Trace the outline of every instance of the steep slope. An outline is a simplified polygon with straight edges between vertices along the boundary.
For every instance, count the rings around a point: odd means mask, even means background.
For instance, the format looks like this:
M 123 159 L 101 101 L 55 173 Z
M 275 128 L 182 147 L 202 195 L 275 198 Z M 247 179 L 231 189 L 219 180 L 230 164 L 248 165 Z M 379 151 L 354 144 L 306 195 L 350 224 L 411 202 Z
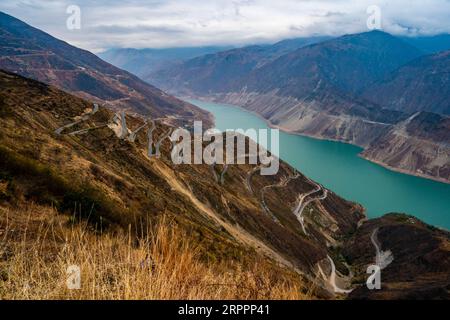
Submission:
M 419 58 L 409 63 L 395 71 L 384 79 L 365 89 L 363 93 L 364 97 L 387 108 L 409 113 L 420 111 L 425 111 L 450 115 L 450 51 L 447 51 Z
M 406 120 L 394 126 L 384 134 L 374 141 L 371 144 L 361 155 L 367 159 L 401 171 L 412 173 L 419 176 L 432 177 L 437 180 L 445 182 L 450 182 L 450 117 L 443 116 L 436 114 L 424 112 L 420 112 L 415 114 Z
M 355 229 L 359 220 L 363 218 L 363 209 L 358 205 L 348 202 L 329 192 L 329 197 L 313 206 L 316 216 L 305 219 L 307 225 L 318 223 L 322 227 L 317 233 L 317 242 L 304 237 L 301 226 L 290 208 L 295 206 L 298 194 L 314 189 L 314 183 L 299 174 L 284 189 L 284 197 L 274 198 L 269 192 L 266 196 L 269 202 L 271 198 L 280 209 L 274 213 L 280 223 L 275 222 L 261 207 L 259 187 L 278 183 L 280 179 L 293 175 L 293 169 L 283 163 L 277 176 L 260 176 L 254 173 L 256 165 L 230 165 L 221 184 L 217 182 L 209 165 L 173 165 L 170 156 L 171 142 L 167 139 L 161 141 L 161 155 L 149 157 L 147 134 L 153 134 L 155 143 L 164 137 L 170 128 L 160 121 L 155 121 L 156 127 L 139 131 L 134 142 L 117 137 L 116 125 L 111 112 L 101 107 L 96 113 L 91 104 L 40 83 L 2 72 L 0 76 L 1 92 L 1 148 L 0 153 L 1 183 L 6 186 L 1 200 L 11 204 L 27 201 L 53 205 L 61 212 L 84 211 L 92 222 L 111 228 L 133 226 L 139 229 L 139 221 L 149 221 L 164 213 L 173 216 L 177 223 L 196 237 L 211 258 L 242 260 L 248 254 L 256 251 L 290 270 L 297 270 L 307 281 L 313 277 L 316 264 L 327 256 L 327 242 L 339 243 L 339 239 Z M 143 125 L 143 119 L 126 116 L 127 126 L 134 131 Z M 222 169 L 217 166 L 214 170 L 220 173 Z M 324 288 L 321 294 L 330 295 Z M 63 131 L 55 131 L 65 126 Z M 320 222 L 312 222 L 321 217 Z
M 261 115 L 275 125 L 285 130 L 318 137 L 344 141 L 366 146 L 390 125 L 406 118 L 403 114 L 380 109 L 377 105 L 360 99 L 356 96 L 356 92 L 373 82 L 384 77 L 403 64 L 421 55 L 420 51 L 398 39 L 383 32 L 376 31 L 367 33 L 346 36 L 304 47 L 284 55 L 255 69 L 257 57 L 237 59 L 250 62 L 236 68 L 236 63 L 224 53 L 223 61 L 227 62 L 218 68 L 218 55 L 199 58 L 185 63 L 189 72 L 185 73 L 183 67 L 179 73 L 177 68 L 173 71 L 177 75 L 167 75 L 166 88 L 175 93 L 204 97 L 218 101 L 236 104 L 244 107 Z M 255 49 L 257 53 L 264 51 Z
M 157 119 L 146 125 L 141 118 L 126 115 L 126 128 L 111 111 L 70 95 L 50 86 L 9 73 L 0 72 L 0 128 L 0 206 L 9 207 L 30 202 L 46 205 L 51 204 L 61 213 L 85 213 L 90 221 L 107 229 L 124 228 L 135 231 L 137 238 L 142 233 L 141 222 L 152 222 L 163 214 L 169 215 L 200 244 L 206 259 L 231 260 L 237 263 L 245 263 L 246 259 L 256 254 L 281 267 L 280 272 L 296 273 L 306 290 L 321 298 L 344 297 L 353 280 L 352 274 L 366 262 L 350 260 L 354 264 L 347 264 L 342 249 L 348 250 L 347 257 L 354 259 L 353 253 L 362 245 L 370 246 L 366 238 L 352 242 L 353 235 L 366 226 L 362 207 L 343 199 L 297 172 L 282 162 L 278 174 L 273 176 L 262 176 L 257 173 L 261 165 L 231 165 L 225 170 L 224 166 L 192 165 L 174 165 L 170 157 L 172 143 L 164 137 L 174 128 Z M 413 259 L 433 258 L 437 263 L 421 266 L 421 274 L 436 288 L 444 288 L 449 284 L 434 269 L 443 267 L 444 260 L 438 257 L 449 257 L 448 232 L 438 232 L 423 225 L 424 242 L 432 245 L 438 236 L 442 238 L 442 249 L 431 254 L 419 250 Z M 415 261 L 402 252 L 415 249 L 407 242 L 403 242 L 392 250 L 395 257 L 402 257 L 401 262 Z M 404 292 L 421 294 L 414 281 L 419 275 L 413 274 L 411 283 L 406 283 Z M 149 134 L 160 147 L 160 154 L 148 152 Z M 414 239 L 415 231 L 407 228 L 401 236 Z
M 177 48 L 155 49 L 141 49 L 125 48 L 111 49 L 98 54 L 99 57 L 111 64 L 136 75 L 141 78 L 144 78 L 150 74 L 157 71 L 196 57 L 232 49 L 228 47 L 212 47 L 195 47 Z
M 184 89 L 198 93 L 223 92 L 233 90 L 236 82 L 245 77 L 251 72 L 271 62 L 281 56 L 302 47 L 327 40 L 329 37 L 310 37 L 284 40 L 272 45 L 258 45 L 243 47 L 202 56 L 177 64 L 147 75 L 144 79 L 161 87 L 172 90 L 179 89 L 184 93 Z
M 253 47 L 235 50 L 197 58 L 186 62 L 182 65 L 156 75 L 155 80 L 159 83 L 165 83 L 167 88 L 175 91 L 182 90 L 199 95 L 205 95 L 211 93 L 226 93 L 230 91 L 240 92 L 245 86 L 251 92 L 265 93 L 280 89 L 279 95 L 301 98 L 317 87 L 320 81 L 324 89 L 332 87 L 351 93 L 356 92 L 367 85 L 382 78 L 402 65 L 424 54 L 414 47 L 386 33 L 378 31 L 345 36 L 301 47 L 296 50 L 279 50 L 280 44 L 267 47 Z M 231 79 L 226 73 L 228 67 L 241 71 Z M 264 53 L 272 51 L 276 53 L 269 61 L 264 61 Z M 193 73 L 200 73 L 200 78 L 194 80 Z M 209 77 L 201 77 L 204 73 Z M 220 87 L 219 79 L 224 87 Z
M 302 98 L 319 85 L 320 80 L 325 89 L 333 87 L 345 92 L 354 93 L 372 82 L 382 78 L 386 75 L 400 66 L 422 55 L 420 51 L 400 40 L 386 33 L 378 31 L 345 36 L 302 48 L 279 58 L 272 63 L 267 65 L 245 79 L 245 83 L 249 90 L 264 93 L 279 89 L 278 95 Z M 266 81 L 257 81 L 260 79 L 266 79 Z
M 348 295 L 352 299 L 406 299 L 410 300 L 421 299 L 450 299 L 450 283 L 449 270 L 450 266 L 449 241 L 449 233 L 436 229 L 424 224 L 413 217 L 399 214 L 390 214 L 381 218 L 372 220 L 364 224 L 346 244 L 343 250 L 343 255 L 354 268 L 354 283 L 361 283 Z M 367 265 L 374 265 L 377 260 L 381 268 L 380 279 L 381 290 L 369 290 L 365 285 L 365 280 L 367 276 Z
M 185 119 L 208 119 L 207 114 L 195 107 L 168 95 L 156 88 L 142 81 L 138 78 L 105 62 L 90 52 L 76 48 L 20 21 L 0 11 L 0 68 L 56 86 L 64 90 L 89 99 L 104 103 L 113 108 L 129 110 L 140 114 L 161 117 L 169 115 L 176 116 Z
M 401 37 L 402 40 L 408 43 L 422 51 L 430 54 L 437 53 L 441 51 L 446 51 L 450 50 L 450 34 L 438 34 L 440 35 L 430 36 L 406 37 Z

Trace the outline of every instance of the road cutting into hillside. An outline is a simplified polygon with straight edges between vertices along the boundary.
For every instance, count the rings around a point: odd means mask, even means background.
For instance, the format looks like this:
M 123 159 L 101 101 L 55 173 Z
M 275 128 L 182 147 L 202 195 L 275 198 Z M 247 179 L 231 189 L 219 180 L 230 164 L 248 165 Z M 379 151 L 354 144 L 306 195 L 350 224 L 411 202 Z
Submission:
M 329 192 L 320 185 L 308 179 L 308 181 L 316 185 L 315 189 L 305 194 L 300 194 L 298 198 L 298 203 L 296 207 L 294 208 L 293 213 L 296 216 L 302 227 L 302 229 L 305 235 L 308 235 L 304 222 L 304 218 L 303 213 L 304 209 L 311 203 L 317 200 L 321 201 L 322 200 L 326 199 L 328 193 Z M 306 198 L 316 193 L 320 192 L 321 190 L 323 193 L 321 196 L 317 197 L 313 197 L 305 202 L 304 201 Z
M 154 161 L 155 169 L 163 176 L 174 191 L 189 199 L 192 204 L 201 212 L 210 219 L 226 230 L 234 239 L 243 244 L 252 247 L 257 251 L 269 257 L 275 261 L 283 265 L 293 269 L 299 274 L 304 275 L 298 268 L 281 255 L 269 247 L 263 242 L 250 234 L 238 225 L 232 225 L 224 220 L 213 210 L 202 202 L 188 189 L 180 183 L 170 168 L 166 166 L 163 162 L 158 161 Z
M 98 104 L 93 104 L 93 109 L 89 109 L 79 116 L 75 117 L 76 119 L 77 117 L 81 118 L 73 122 L 63 126 L 55 130 L 55 132 L 57 135 L 61 135 L 63 131 L 76 125 L 86 121 L 90 119 L 91 116 L 96 114 L 98 112 L 99 108 Z M 81 131 L 83 130 L 78 130 Z
M 372 233 L 370 238 L 373 245 L 374 245 L 376 253 L 375 260 L 375 264 L 382 270 L 386 268 L 389 264 L 391 264 L 394 258 L 392 253 L 390 250 L 384 251 L 381 250 L 381 244 L 378 239 L 378 236 L 379 228 L 376 228 Z
M 265 193 L 268 189 L 275 188 L 283 188 L 287 186 L 291 181 L 297 179 L 301 175 L 297 172 L 294 173 L 296 174 L 290 175 L 286 178 L 284 176 L 279 183 L 263 187 L 260 192 L 261 202 L 261 206 L 264 211 L 276 222 L 279 223 L 279 221 L 274 214 L 267 205 L 266 201 L 265 200 Z

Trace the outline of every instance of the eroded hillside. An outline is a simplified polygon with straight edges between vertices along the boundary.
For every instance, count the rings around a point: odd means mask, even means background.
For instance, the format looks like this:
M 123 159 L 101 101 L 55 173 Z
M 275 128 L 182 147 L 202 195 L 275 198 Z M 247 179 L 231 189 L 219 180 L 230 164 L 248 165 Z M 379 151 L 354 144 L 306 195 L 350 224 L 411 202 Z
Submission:
M 359 205 L 346 201 L 282 162 L 278 174 L 273 176 L 259 176 L 260 165 L 230 165 L 226 169 L 220 165 L 174 165 L 169 154 L 173 144 L 167 137 L 174 128 L 167 124 L 169 119 L 145 119 L 126 115 L 127 131 L 121 126 L 120 115 L 41 83 L 1 71 L 0 165 L 1 195 L 2 208 L 12 208 L 32 202 L 42 205 L 51 205 L 61 213 L 78 214 L 98 227 L 112 231 L 130 228 L 137 240 L 144 235 L 139 226 L 153 223 L 162 215 L 168 215 L 198 243 L 206 259 L 244 263 L 249 257 L 262 256 L 288 274 L 296 274 L 304 290 L 314 289 L 314 296 L 324 298 L 345 297 L 351 289 L 364 285 L 364 280 L 353 278 L 357 265 L 352 265 L 347 254 L 342 249 L 353 250 L 353 245 L 347 246 L 361 227 L 365 225 L 364 209 Z M 439 254 L 448 259 L 448 233 L 425 229 L 428 239 L 442 238 L 443 246 Z M 421 275 L 428 275 L 435 285 L 442 288 L 448 284 L 430 272 L 437 266 L 424 264 Z M 402 243 L 399 250 L 393 249 L 395 259 L 391 266 L 395 266 L 397 261 L 408 261 L 407 243 Z M 149 154 L 149 134 L 155 143 Z M 418 289 L 412 286 L 406 286 L 405 293 Z M 407 228 L 404 236 L 414 236 Z M 156 153 L 156 145 L 160 146 L 160 153 Z M 420 257 L 428 253 L 419 251 Z

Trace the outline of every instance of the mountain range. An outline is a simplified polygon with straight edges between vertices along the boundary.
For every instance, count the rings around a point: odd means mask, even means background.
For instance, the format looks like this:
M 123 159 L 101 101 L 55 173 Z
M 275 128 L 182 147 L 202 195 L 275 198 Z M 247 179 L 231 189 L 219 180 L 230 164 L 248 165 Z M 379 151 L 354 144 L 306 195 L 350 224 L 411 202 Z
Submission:
M 107 50 L 98 54 L 100 58 L 120 68 L 130 72 L 144 79 L 156 72 L 182 63 L 193 58 L 230 50 L 238 55 L 240 51 L 239 48 L 211 46 L 206 47 L 192 47 L 170 48 L 158 49 L 148 48 L 144 49 L 124 48 L 116 48 Z M 308 37 L 306 38 L 297 38 L 284 40 L 271 45 L 257 45 L 245 48 L 246 50 L 253 51 L 256 56 L 260 50 L 264 51 L 264 57 L 276 57 L 306 45 L 316 43 L 327 39 L 330 37 Z M 264 58 L 260 55 L 259 58 Z
M 151 116 L 164 117 L 169 115 L 183 119 L 203 119 L 208 122 L 209 117 L 206 113 L 192 105 L 181 101 L 146 83 L 135 76 L 101 60 L 95 55 L 87 51 L 74 47 L 63 41 L 57 39 L 7 14 L 0 12 L 0 68 L 46 83 L 54 85 L 64 90 L 100 103 L 105 103 L 112 108 L 120 109 Z
M 404 154 L 386 163 L 385 156 L 376 152 L 376 141 L 401 127 L 403 122 L 417 112 L 439 113 L 444 117 L 449 115 L 450 93 L 448 83 L 449 51 L 434 53 L 430 55 L 415 47 L 409 42 L 380 31 L 373 31 L 330 39 L 302 47 L 272 59 L 265 54 L 267 49 L 258 51 L 258 55 L 254 54 L 254 48 L 250 47 L 234 50 L 198 57 L 167 69 L 156 72 L 148 79 L 169 92 L 182 96 L 199 98 L 241 106 L 264 117 L 269 123 L 286 131 L 314 137 L 347 142 L 372 150 L 361 155 L 371 154 L 369 159 L 393 169 L 446 182 L 450 181 L 447 173 L 450 163 L 448 140 L 450 136 L 450 131 L 446 132 L 447 142 L 434 138 L 431 132 L 423 139 L 423 132 L 409 131 L 407 136 L 392 140 L 391 150 L 409 150 Z M 420 158 L 419 162 L 410 157 Z
M 53 207 L 61 213 L 70 215 L 75 206 L 80 213 L 79 217 L 112 232 L 116 228 L 137 230 L 142 223 L 150 224 L 163 215 L 171 218 L 177 225 L 195 238 L 203 255 L 210 259 L 245 264 L 247 260 L 258 256 L 270 261 L 285 278 L 295 273 L 303 288 L 316 298 L 388 299 L 397 298 L 449 298 L 448 279 L 450 233 L 427 225 L 413 217 L 402 214 L 390 214 L 378 219 L 367 220 L 360 205 L 347 201 L 301 174 L 282 161 L 278 174 L 269 177 L 257 174 L 259 165 L 230 165 L 223 176 L 224 166 L 192 165 L 174 165 L 170 158 L 172 143 L 164 138 L 167 131 L 175 128 L 160 121 L 155 121 L 154 140 L 161 141 L 160 157 L 148 157 L 148 136 L 150 128 L 139 131 L 145 123 L 142 118 L 127 114 L 126 121 L 129 132 L 136 132 L 134 141 L 121 138 L 116 130 L 112 112 L 103 106 L 95 111 L 90 102 L 71 95 L 51 86 L 7 72 L 0 72 L 0 115 L 0 159 L 0 207 L 31 203 Z M 374 236 L 382 249 L 392 251 L 394 258 L 383 271 L 383 290 L 379 292 L 370 290 L 365 286 L 366 268 L 378 253 L 372 241 Z
M 208 46 L 206 47 L 196 47 L 153 49 L 151 48 L 144 49 L 124 48 L 115 48 L 107 50 L 98 54 L 100 58 L 109 63 L 122 69 L 132 73 L 142 78 L 154 72 L 196 57 L 230 49 L 232 47 L 222 47 Z
M 195 240 L 205 261 L 224 261 L 243 266 L 252 258 L 259 258 L 269 262 L 282 278 L 294 276 L 311 298 L 326 299 L 368 299 L 449 298 L 450 233 L 428 225 L 407 214 L 391 213 L 379 218 L 368 220 L 361 205 L 344 199 L 281 161 L 278 174 L 270 176 L 259 175 L 262 163 L 240 165 L 174 164 L 170 158 L 174 143 L 166 138 L 180 125 L 198 115 L 210 120 L 208 115 L 86 52 L 64 43 L 3 13 L 0 17 L 0 69 L 0 75 L 0 209 L 36 204 L 54 208 L 59 214 L 74 218 L 74 212 L 91 225 L 82 232 L 101 238 L 106 230 L 114 236 L 116 230 L 135 230 L 127 241 L 138 247 L 142 225 L 153 225 L 158 217 L 167 216 Z M 350 106 L 330 106 L 326 115 L 338 117 L 341 111 L 372 119 L 374 132 L 378 131 L 382 120 L 403 135 L 421 132 L 420 139 L 433 139 L 434 143 L 447 142 L 447 117 L 425 112 L 406 117 L 402 112 L 354 103 Z M 366 285 L 367 267 L 376 263 L 383 267 L 383 290 L 369 290 Z M 2 245 L 0 253 L 1 283 L 10 281 L 8 265 L 14 260 L 8 244 Z M 352 92 L 342 95 L 318 92 L 316 96 L 334 103 L 354 98 Z M 251 68 L 258 70 L 284 57 L 274 54 L 266 63 Z M 251 59 L 251 54 L 238 53 L 232 57 Z M 326 85 L 331 87 L 338 86 L 340 82 L 331 78 Z M 114 275 L 104 273 L 109 282 L 114 283 Z M 93 79 L 95 85 L 77 79 Z M 0 219 L 0 231 L 7 230 Z M 377 78 L 385 76 L 388 71 L 377 74 Z M 360 120 L 361 125 L 372 122 Z M 258 281 L 271 281 L 260 277 Z

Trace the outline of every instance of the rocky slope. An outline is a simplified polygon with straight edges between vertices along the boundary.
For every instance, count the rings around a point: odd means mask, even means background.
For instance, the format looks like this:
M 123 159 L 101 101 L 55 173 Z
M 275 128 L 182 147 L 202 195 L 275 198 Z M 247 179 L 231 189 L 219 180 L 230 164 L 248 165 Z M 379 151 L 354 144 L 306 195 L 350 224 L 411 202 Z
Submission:
M 6 70 L 53 85 L 84 98 L 106 104 L 112 108 L 129 110 L 136 113 L 158 117 L 170 115 L 184 119 L 202 119 L 208 122 L 209 118 L 206 113 L 193 106 L 168 95 L 131 74 L 115 67 L 103 61 L 93 54 L 70 45 L 26 24 L 19 20 L 0 11 L 0 68 Z
M 390 214 L 381 218 L 370 221 L 364 224 L 344 246 L 342 253 L 354 268 L 354 282 L 363 282 L 367 276 L 367 265 L 377 260 L 382 264 L 381 277 L 381 290 L 370 290 L 365 286 L 360 286 L 351 292 L 349 297 L 355 299 L 448 299 L 450 279 L 449 275 L 450 259 L 448 252 L 449 234 L 426 225 L 412 217 L 398 214 Z
M 383 134 L 373 141 L 370 145 L 361 155 L 367 159 L 395 169 L 425 177 L 431 177 L 439 181 L 450 182 L 450 118 L 432 113 L 421 112 L 415 114 L 406 120 L 396 125 L 391 127 Z
M 424 111 L 450 115 L 450 51 L 445 51 L 417 59 L 400 68 L 384 79 L 366 88 L 363 93 L 364 98 L 390 109 L 411 113 L 420 111 Z
M 245 264 L 245 256 L 259 254 L 281 266 L 285 272 L 297 273 L 307 289 L 317 297 L 326 298 L 346 297 L 348 288 L 359 288 L 365 281 L 352 276 L 371 261 L 355 259 L 355 254 L 361 246 L 370 246 L 369 238 L 354 238 L 375 222 L 364 222 L 364 210 L 360 205 L 348 202 L 282 163 L 278 174 L 273 176 L 258 175 L 259 165 L 231 165 L 225 170 L 224 166 L 192 165 L 174 165 L 170 158 L 171 142 L 165 138 L 172 128 L 162 119 L 149 123 L 138 117 L 126 115 L 126 128 L 120 115 L 47 85 L 6 72 L 0 72 L 0 125 L 2 129 L 0 133 L 0 206 L 13 206 L 31 201 L 42 204 L 52 204 L 60 213 L 85 213 L 84 218 L 104 228 L 129 228 L 139 230 L 140 221 L 151 222 L 162 214 L 170 215 L 179 226 L 194 236 L 201 245 L 207 259 L 225 259 Z M 426 296 L 448 298 L 448 279 L 441 277 L 448 274 L 449 241 L 447 233 L 421 224 L 422 244 L 435 248 L 432 252 L 418 249 L 408 241 L 397 243 L 396 233 L 383 232 L 399 225 L 410 225 L 410 220 L 392 222 L 388 220 L 380 228 L 380 241 L 393 241 L 392 252 L 395 258 L 391 266 L 415 265 L 420 272 L 410 275 L 411 282 L 404 283 L 402 292 L 395 294 L 399 297 L 410 295 L 420 298 Z M 438 291 L 424 295 L 417 285 L 423 277 Z M 402 239 L 415 239 L 416 229 L 405 226 L 401 234 Z M 160 148 L 160 154 L 148 149 L 149 134 Z M 382 292 L 387 298 L 394 289 L 388 288 Z M 400 279 L 400 275 L 394 273 L 390 279 Z M 417 253 L 413 256 L 408 253 L 412 250 Z
M 236 83 L 239 82 L 250 73 L 261 68 L 287 53 L 312 44 L 324 41 L 330 39 L 327 37 L 310 37 L 284 40 L 272 45 L 256 45 L 233 49 L 212 54 L 201 56 L 157 71 L 144 76 L 144 80 L 170 90 L 183 90 L 194 91 L 197 93 L 224 92 L 233 91 L 236 87 Z

